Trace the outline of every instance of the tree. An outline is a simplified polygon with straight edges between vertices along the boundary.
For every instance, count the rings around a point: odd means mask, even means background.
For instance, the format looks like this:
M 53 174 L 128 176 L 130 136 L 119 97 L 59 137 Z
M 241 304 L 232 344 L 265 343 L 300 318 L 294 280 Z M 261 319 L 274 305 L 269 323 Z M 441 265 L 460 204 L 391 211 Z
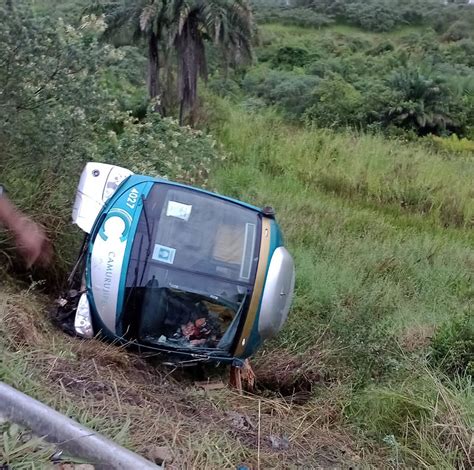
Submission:
M 107 26 L 105 37 L 112 38 L 124 33 L 134 40 L 145 39 L 148 47 L 148 90 L 151 100 L 159 97 L 161 91 L 159 70 L 162 63 L 161 56 L 167 58 L 166 67 L 171 67 L 170 54 L 174 53 L 178 66 L 178 91 L 180 103 L 180 122 L 182 122 L 186 111 L 194 109 L 197 98 L 197 84 L 199 76 L 207 77 L 207 67 L 205 42 L 210 40 L 220 48 L 228 64 L 251 56 L 251 41 L 253 29 L 253 20 L 248 0 L 140 0 L 136 1 L 124 0 L 121 4 L 113 3 L 101 7 L 106 16 Z
M 405 67 L 393 72 L 387 83 L 395 93 L 393 101 L 387 106 L 385 119 L 389 122 L 393 123 L 402 128 L 415 130 L 418 134 L 423 135 L 430 133 L 442 134 L 447 130 L 457 131 L 460 125 L 456 117 L 459 113 L 452 110 L 458 106 L 456 98 L 447 85 L 444 78 L 433 74 L 424 73 L 416 67 Z
M 167 176 L 171 179 L 201 185 L 205 184 L 213 160 L 220 157 L 210 138 L 201 132 L 179 127 L 175 122 L 160 117 L 157 113 L 151 113 L 139 120 L 130 114 L 128 105 L 135 92 L 134 65 L 144 63 L 137 53 L 129 48 L 120 52 L 98 40 L 106 26 L 102 17 L 86 15 L 77 27 L 58 21 L 51 15 L 35 15 L 30 0 L 15 0 L 13 12 L 0 2 L 0 172 L 3 183 L 9 188 L 12 198 L 19 207 L 45 226 L 55 246 L 55 261 L 53 269 L 41 275 L 42 279 L 62 284 L 75 256 L 75 247 L 81 238 L 70 222 L 70 213 L 76 187 L 72 182 L 79 176 L 86 161 L 99 161 L 126 167 L 138 173 Z M 0 231 L 0 272 L 11 263 L 7 231 Z
M 148 67 L 147 86 L 149 98 L 156 101 L 154 108 L 158 113 L 163 111 L 160 99 L 161 90 L 160 75 L 160 44 L 163 40 L 163 36 L 166 26 L 165 7 L 167 3 L 163 0 L 124 0 L 120 3 L 97 3 L 92 6 L 92 10 L 106 14 L 107 29 L 104 33 L 104 39 L 113 40 L 120 36 L 125 37 L 125 42 L 145 40 L 147 47 Z
M 241 58 L 251 56 L 251 41 L 253 24 L 251 12 L 247 0 L 212 0 L 208 1 L 200 0 L 175 0 L 170 2 L 168 13 L 168 17 L 170 25 L 169 36 L 170 43 L 174 46 L 178 62 L 178 90 L 180 102 L 179 120 L 182 124 L 184 114 L 187 109 L 193 111 L 197 98 L 197 85 L 199 75 L 207 79 L 207 67 L 205 47 L 205 41 L 212 41 L 223 51 L 227 68 L 230 61 L 237 61 Z

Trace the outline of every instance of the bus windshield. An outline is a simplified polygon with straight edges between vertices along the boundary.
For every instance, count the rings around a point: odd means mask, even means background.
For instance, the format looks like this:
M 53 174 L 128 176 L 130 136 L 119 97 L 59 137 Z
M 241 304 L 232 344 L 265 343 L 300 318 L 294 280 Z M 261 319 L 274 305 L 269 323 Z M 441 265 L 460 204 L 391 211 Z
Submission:
M 260 229 L 260 218 L 256 211 L 205 193 L 164 183 L 156 183 L 145 201 L 134 240 L 127 275 L 121 328 L 126 335 L 144 342 L 182 348 L 216 348 L 224 351 L 229 349 L 253 287 L 259 252 Z

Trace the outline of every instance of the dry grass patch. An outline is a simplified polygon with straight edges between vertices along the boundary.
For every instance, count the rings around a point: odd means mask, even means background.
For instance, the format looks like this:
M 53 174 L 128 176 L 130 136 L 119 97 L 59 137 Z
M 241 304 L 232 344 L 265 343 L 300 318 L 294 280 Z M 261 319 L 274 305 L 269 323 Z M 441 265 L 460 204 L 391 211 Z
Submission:
M 339 422 L 340 404 L 309 395 L 302 405 L 288 397 L 241 396 L 229 389 L 208 392 L 198 389 L 190 372 L 176 371 L 155 365 L 151 361 L 113 345 L 94 340 L 86 341 L 68 337 L 51 325 L 46 313 L 49 299 L 25 292 L 9 293 L 3 292 L 0 325 L 5 351 L 0 369 L 1 378 L 26 390 L 42 400 L 124 445 L 149 458 L 157 454 L 157 450 L 168 449 L 168 468 L 235 469 L 240 463 L 255 468 L 289 468 L 299 465 L 309 468 L 350 466 L 366 458 L 363 451 Z M 19 367 L 18 356 L 22 361 L 22 371 L 5 373 L 7 368 Z M 288 357 L 288 373 L 294 364 Z M 25 381 L 24 370 L 28 370 L 29 381 Z M 287 359 L 277 357 L 279 366 Z M 227 371 L 222 371 L 222 377 L 225 381 Z

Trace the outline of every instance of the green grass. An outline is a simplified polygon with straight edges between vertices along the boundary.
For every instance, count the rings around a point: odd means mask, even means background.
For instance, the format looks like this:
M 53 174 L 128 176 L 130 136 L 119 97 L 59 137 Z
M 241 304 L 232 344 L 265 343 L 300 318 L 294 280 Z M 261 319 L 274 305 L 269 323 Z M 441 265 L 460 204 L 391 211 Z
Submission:
M 471 184 L 474 179 L 474 153 L 466 156 L 452 155 L 441 155 L 418 144 L 405 145 L 402 141 L 388 141 L 380 136 L 359 135 L 355 133 L 338 134 L 329 131 L 305 129 L 284 125 L 281 119 L 270 111 L 263 116 L 253 115 L 237 126 L 232 126 L 240 119 L 244 119 L 243 114 L 237 112 L 220 132 L 223 139 L 237 139 L 239 147 L 239 153 L 246 156 L 245 164 L 259 170 L 259 174 L 273 181 L 276 176 L 297 183 L 298 187 L 310 192 L 314 190 L 339 196 L 343 199 L 356 200 L 389 209 L 401 208 L 400 213 L 413 212 L 421 215 L 429 223 L 443 227 L 454 226 L 469 228 L 474 226 L 474 192 Z
M 425 357 L 429 350 L 431 337 L 439 326 L 462 314 L 472 312 L 474 295 L 473 280 L 474 253 L 473 249 L 474 163 L 472 156 L 438 153 L 423 144 L 387 140 L 382 137 L 295 127 L 286 124 L 270 110 L 248 115 L 237 105 L 215 100 L 213 104 L 221 113 L 214 132 L 230 156 L 225 167 L 218 168 L 210 181 L 219 191 L 261 206 L 273 205 L 296 264 L 296 295 L 288 323 L 276 341 L 267 346 L 264 356 L 278 356 L 284 350 L 302 357 L 310 364 L 314 354 L 324 348 L 327 364 L 314 364 L 330 379 L 353 385 L 353 391 L 345 394 L 346 419 L 380 445 L 386 446 L 398 464 L 430 467 L 446 448 L 442 468 L 468 468 L 468 458 L 464 446 L 468 445 L 472 414 L 467 414 L 473 398 L 472 390 L 462 379 L 448 383 L 427 367 Z M 462 423 L 462 437 L 446 438 L 441 429 L 452 437 Z M 447 399 L 442 413 L 436 408 L 441 396 Z M 430 387 L 431 394 L 424 396 L 422 391 Z M 406 412 L 407 401 L 414 405 Z M 392 408 L 387 403 L 397 399 Z
M 301 47 L 312 51 L 317 50 L 322 40 L 333 41 L 335 45 L 338 44 L 340 37 L 352 38 L 358 40 L 369 41 L 375 44 L 388 40 L 392 40 L 396 43 L 406 37 L 416 33 L 420 34 L 429 31 L 429 29 L 421 27 L 408 26 L 386 33 L 369 32 L 353 26 L 337 24 L 316 29 L 294 25 L 286 25 L 278 23 L 267 23 L 259 25 L 259 36 L 261 48 L 260 50 L 264 50 L 269 47 L 282 47 L 290 45 L 296 47 Z
M 0 461 L 8 468 L 14 468 L 17 470 L 23 470 L 39 468 L 46 468 L 51 466 L 51 456 L 55 451 L 52 446 L 45 444 L 41 439 L 32 437 L 27 431 L 13 424 L 5 422 L 0 423 Z
M 474 424 L 474 397 L 471 380 L 450 379 L 443 376 L 438 376 L 427 370 L 421 369 L 413 373 L 412 380 L 399 383 L 368 387 L 348 409 L 348 414 L 368 433 L 382 440 L 389 445 L 394 463 L 400 465 L 404 456 L 408 455 L 418 468 L 438 468 L 442 469 L 463 468 L 472 468 L 472 432 Z
M 472 297 L 473 231 L 474 200 L 471 183 L 474 179 L 473 159 L 461 157 L 445 158 L 417 144 L 385 141 L 382 137 L 352 134 L 335 134 L 321 130 L 299 129 L 285 125 L 271 113 L 248 116 L 235 106 L 228 113 L 228 120 L 217 132 L 226 149 L 232 153 L 234 165 L 217 170 L 213 183 L 223 192 L 261 205 L 270 204 L 274 205 L 298 266 L 298 276 L 295 314 L 286 333 L 298 337 L 311 337 L 302 321 L 321 322 L 336 316 L 352 318 L 367 315 L 388 323 L 389 331 L 400 333 L 412 327 L 432 327 L 469 307 Z

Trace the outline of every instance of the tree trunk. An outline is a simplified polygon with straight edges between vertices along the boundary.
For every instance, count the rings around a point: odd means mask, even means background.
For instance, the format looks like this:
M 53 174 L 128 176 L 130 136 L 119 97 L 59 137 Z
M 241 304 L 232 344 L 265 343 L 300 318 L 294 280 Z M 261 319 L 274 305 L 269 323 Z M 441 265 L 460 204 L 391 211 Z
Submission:
M 175 44 L 178 57 L 178 88 L 180 104 L 180 123 L 182 124 L 188 111 L 190 111 L 190 125 L 193 125 L 194 118 L 196 113 L 197 92 L 198 80 L 199 75 L 206 79 L 207 77 L 207 68 L 204 44 L 203 39 L 199 31 L 199 24 L 196 15 L 190 15 L 182 29 L 181 33 L 176 39 Z
M 161 58 L 162 70 L 165 76 L 162 75 L 161 79 L 162 97 L 162 107 L 163 115 L 167 115 L 167 110 L 173 110 L 176 106 L 176 93 L 173 87 L 174 83 L 173 76 L 173 69 L 172 65 L 171 48 L 163 51 Z
M 160 93 L 159 70 L 159 58 L 158 39 L 156 34 L 152 32 L 148 41 L 148 92 L 150 100 L 154 100 L 153 110 L 162 114 L 162 110 Z
M 183 97 L 180 101 L 179 116 L 179 125 L 182 126 L 184 122 L 184 100 Z

